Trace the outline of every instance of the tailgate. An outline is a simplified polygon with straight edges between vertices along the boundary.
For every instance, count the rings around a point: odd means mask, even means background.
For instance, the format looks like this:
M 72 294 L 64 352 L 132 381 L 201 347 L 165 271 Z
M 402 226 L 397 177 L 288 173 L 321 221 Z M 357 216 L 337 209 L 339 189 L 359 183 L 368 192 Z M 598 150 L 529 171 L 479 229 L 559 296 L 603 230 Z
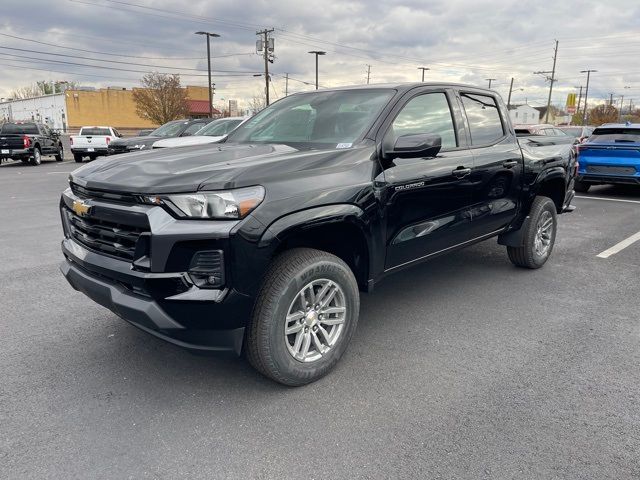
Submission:
M 582 144 L 578 146 L 579 174 L 585 174 L 612 175 L 640 175 L 640 145 L 634 143 L 633 145 L 596 145 Z
M 108 145 L 106 136 L 72 136 L 72 148 L 107 148 Z
M 0 149 L 24 149 L 24 141 L 23 139 L 24 135 L 18 134 L 0 134 Z

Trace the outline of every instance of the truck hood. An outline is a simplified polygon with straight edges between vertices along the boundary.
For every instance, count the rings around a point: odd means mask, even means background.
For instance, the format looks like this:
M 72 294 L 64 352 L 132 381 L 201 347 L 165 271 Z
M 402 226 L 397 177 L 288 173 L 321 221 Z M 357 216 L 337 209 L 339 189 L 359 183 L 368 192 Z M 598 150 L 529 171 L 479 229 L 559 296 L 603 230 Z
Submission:
M 153 144 L 153 148 L 167 148 L 184 146 L 201 145 L 219 142 L 227 136 L 213 136 L 199 135 L 197 136 L 192 136 L 164 139 L 158 140 Z
M 70 173 L 70 180 L 84 187 L 126 193 L 171 193 L 226 189 L 250 185 L 265 184 L 319 175 L 323 172 L 330 172 L 338 178 L 343 171 L 353 167 L 354 162 L 368 160 L 374 151 L 373 145 L 365 144 L 347 149 L 299 150 L 289 146 L 272 144 L 228 144 L 224 143 L 173 149 L 159 149 L 134 153 L 123 156 L 107 157 L 90 163 Z

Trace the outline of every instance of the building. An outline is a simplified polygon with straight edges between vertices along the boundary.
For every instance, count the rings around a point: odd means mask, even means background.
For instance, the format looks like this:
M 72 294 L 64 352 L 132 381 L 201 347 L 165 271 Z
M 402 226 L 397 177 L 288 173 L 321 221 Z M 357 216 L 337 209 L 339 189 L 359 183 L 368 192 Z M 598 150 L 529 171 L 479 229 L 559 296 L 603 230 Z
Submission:
M 75 132 L 81 127 L 87 125 L 107 125 L 112 126 L 125 133 L 152 128 L 157 126 L 148 120 L 140 117 L 136 112 L 136 106 L 133 97 L 133 89 L 118 87 L 112 87 L 103 89 L 79 88 L 61 93 L 28 99 L 0 102 L 0 121 L 35 121 L 45 123 L 52 128 L 67 132 Z M 200 118 L 209 116 L 208 87 L 186 86 L 190 118 Z M 220 115 L 220 112 L 214 109 L 214 115 Z
M 535 108 L 527 104 L 520 105 L 509 105 L 509 113 L 510 119 L 513 124 L 527 124 L 525 125 L 540 124 L 540 112 Z

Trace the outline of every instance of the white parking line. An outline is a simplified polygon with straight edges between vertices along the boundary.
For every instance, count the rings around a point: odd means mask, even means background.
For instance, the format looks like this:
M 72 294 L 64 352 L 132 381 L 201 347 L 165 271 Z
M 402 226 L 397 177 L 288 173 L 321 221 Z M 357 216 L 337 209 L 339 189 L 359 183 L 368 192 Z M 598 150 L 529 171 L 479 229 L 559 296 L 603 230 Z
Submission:
M 618 202 L 629 203 L 633 203 L 640 204 L 640 201 L 636 200 L 619 199 L 615 198 L 598 197 L 582 196 L 577 196 L 573 198 L 587 199 L 598 200 L 609 201 Z
M 627 238 L 610 248 L 604 251 L 597 255 L 597 257 L 606 259 L 628 247 L 640 239 L 640 232 L 638 232 L 633 235 Z

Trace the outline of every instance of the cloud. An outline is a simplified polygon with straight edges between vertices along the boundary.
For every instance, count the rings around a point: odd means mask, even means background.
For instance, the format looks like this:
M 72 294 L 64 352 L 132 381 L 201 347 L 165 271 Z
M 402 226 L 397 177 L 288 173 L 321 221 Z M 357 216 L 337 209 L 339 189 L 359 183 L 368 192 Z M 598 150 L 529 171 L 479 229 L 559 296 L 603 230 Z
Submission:
M 586 80 L 579 70 L 594 68 L 600 71 L 592 76 L 590 98 L 608 98 L 610 92 L 640 101 L 640 65 L 633 66 L 640 51 L 640 4 L 635 0 L 610 2 L 575 0 L 552 2 L 441 0 L 338 1 L 304 2 L 289 0 L 195 0 L 186 5 L 167 0 L 86 0 L 68 1 L 30 0 L 29 15 L 25 17 L 22 1 L 4 0 L 0 22 L 0 33 L 51 43 L 59 48 L 0 35 L 0 46 L 85 57 L 76 59 L 0 49 L 0 97 L 7 97 L 13 89 L 43 79 L 67 79 L 94 86 L 136 86 L 142 73 L 121 70 L 151 70 L 155 67 L 111 63 L 107 60 L 154 65 L 159 70 L 177 67 L 184 84 L 206 85 L 205 39 L 193 33 L 203 29 L 221 34 L 212 44 L 213 64 L 217 99 L 248 99 L 264 90 L 264 78 L 251 75 L 264 69 L 262 57 L 255 55 L 256 29 L 275 27 L 276 59 L 270 66 L 276 97 L 285 94 L 285 72 L 290 75 L 289 92 L 313 88 L 315 63 L 308 50 L 327 50 L 327 55 L 320 58 L 320 84 L 328 87 L 366 82 L 366 65 L 371 65 L 371 78 L 374 83 L 418 81 L 421 74 L 417 67 L 426 65 L 428 80 L 465 82 L 485 86 L 488 78 L 495 78 L 494 87 L 506 98 L 511 77 L 515 77 L 513 101 L 544 105 L 550 84 L 533 71 L 551 70 L 554 38 L 560 41 L 553 102 L 558 104 Z M 112 70 L 49 62 L 44 59 L 120 68 Z M 61 48 L 62 46 L 113 54 L 102 55 Z M 248 72 L 236 77 L 227 76 L 231 71 Z M 19 54 L 39 58 L 35 60 L 10 56 Z

